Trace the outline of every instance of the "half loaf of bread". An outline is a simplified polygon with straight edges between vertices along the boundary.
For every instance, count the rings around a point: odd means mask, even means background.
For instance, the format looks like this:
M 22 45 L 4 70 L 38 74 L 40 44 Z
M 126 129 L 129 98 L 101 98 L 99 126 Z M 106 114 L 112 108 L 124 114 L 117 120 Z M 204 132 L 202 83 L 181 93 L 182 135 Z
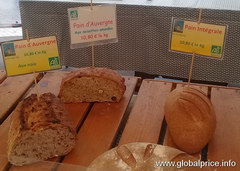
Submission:
M 106 68 L 90 67 L 82 68 L 78 70 L 74 71 L 62 80 L 59 96 L 62 101 L 66 103 L 87 102 L 119 102 L 122 97 L 124 93 L 126 88 L 124 84 L 124 78 L 119 75 L 118 73 L 110 69 Z
M 167 98 L 165 104 L 164 111 L 165 109 L 165 116 L 169 131 L 171 137 L 173 141 L 181 150 L 191 154 L 199 152 L 210 140 L 212 138 L 216 125 L 216 118 L 213 106 L 212 106 L 211 102 L 205 94 L 199 90 L 193 88 L 187 87 L 181 87 L 183 88 L 178 88 L 171 92 Z
M 68 117 L 63 105 L 58 98 L 54 95 L 50 93 L 46 93 L 42 95 L 40 95 L 39 102 L 35 93 L 25 99 L 21 102 L 19 104 L 13 113 L 11 125 L 10 126 L 8 144 L 8 159 L 11 164 L 20 166 L 26 164 L 32 163 L 38 161 L 44 160 L 55 156 L 59 156 L 64 155 L 70 152 L 74 146 L 76 141 L 76 134 Z

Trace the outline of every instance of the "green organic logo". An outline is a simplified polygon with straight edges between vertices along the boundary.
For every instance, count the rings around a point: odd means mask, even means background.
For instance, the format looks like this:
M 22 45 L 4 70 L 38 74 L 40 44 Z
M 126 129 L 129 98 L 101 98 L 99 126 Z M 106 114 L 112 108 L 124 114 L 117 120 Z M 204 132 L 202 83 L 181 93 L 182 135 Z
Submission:
M 73 19 L 78 19 L 78 10 L 71 10 L 70 13 L 70 18 Z
M 213 56 L 216 55 L 218 56 L 221 55 L 222 51 L 222 47 L 220 46 L 212 45 L 211 52 L 211 53 Z
M 51 67 L 54 67 L 59 65 L 59 57 L 58 56 L 56 57 L 52 57 L 48 59 L 49 63 L 50 68 Z

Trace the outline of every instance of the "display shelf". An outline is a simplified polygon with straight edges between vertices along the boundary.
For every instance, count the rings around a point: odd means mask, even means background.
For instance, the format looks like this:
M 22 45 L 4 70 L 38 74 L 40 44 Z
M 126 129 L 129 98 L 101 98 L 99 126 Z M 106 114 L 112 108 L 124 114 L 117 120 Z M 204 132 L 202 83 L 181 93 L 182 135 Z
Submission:
M 1 160 L 0 164 L 0 168 L 7 168 L 11 170 L 38 170 L 44 168 L 44 170 L 63 170 L 72 166 L 73 171 L 74 166 L 86 168 L 95 158 L 104 152 L 118 145 L 134 142 L 144 142 L 160 144 L 175 147 L 167 130 L 167 126 L 164 120 L 164 106 L 165 100 L 169 93 L 176 88 L 184 86 L 189 86 L 184 82 L 173 82 L 148 79 L 143 80 L 138 93 L 134 97 L 135 100 L 131 100 L 134 92 L 139 82 L 137 77 L 125 77 L 126 91 L 122 99 L 119 103 L 85 103 L 65 104 L 70 116 L 77 131 L 77 135 L 78 139 L 75 147 L 70 153 L 65 156 L 51 159 L 46 162 L 40 162 L 20 167 L 12 166 L 8 163 L 6 159 Z M 203 91 L 211 100 L 216 112 L 217 123 L 216 130 L 212 139 L 205 150 L 200 153 L 193 155 L 201 160 L 203 154 L 206 160 L 213 161 L 231 160 L 240 163 L 240 152 L 238 143 L 240 139 L 239 133 L 240 129 L 240 114 L 240 89 L 236 88 L 198 84 L 191 84 L 190 86 L 194 87 Z M 40 93 L 51 92 L 57 95 L 59 91 L 62 78 L 68 73 L 61 71 L 51 71 L 46 73 L 38 83 L 39 85 Z M 9 116 L 0 126 L 0 155 L 6 156 L 8 131 L 10 123 L 11 115 L 9 112 Z M 30 88 L 22 97 L 27 96 L 32 93 L 36 93 L 34 89 Z M 219 170 L 227 169 L 223 167 L 219 167 Z M 237 171 L 237 167 L 229 169 Z M 25 83 L 22 82 L 17 84 L 20 86 Z M 17 104 L 19 98 L 15 98 Z M 0 86 L 4 85 L 4 81 Z

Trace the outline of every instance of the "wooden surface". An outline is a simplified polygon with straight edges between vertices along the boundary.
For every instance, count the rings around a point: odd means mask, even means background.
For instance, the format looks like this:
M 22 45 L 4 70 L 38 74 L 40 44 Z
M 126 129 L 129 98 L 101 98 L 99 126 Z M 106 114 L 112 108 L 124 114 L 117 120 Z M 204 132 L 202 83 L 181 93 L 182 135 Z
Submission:
M 92 108 L 86 120 L 83 125 L 78 134 L 78 141 L 76 147 L 73 151 L 64 158 L 63 162 L 65 163 L 78 164 L 82 166 L 88 166 L 92 160 L 102 153 L 110 149 L 113 142 L 116 136 L 119 127 L 129 102 L 131 98 L 137 83 L 137 78 L 129 78 L 124 80 L 127 88 L 125 93 L 123 97 L 119 103 L 95 103 Z
M 7 148 L 8 132 L 10 124 L 11 119 L 9 116 L 8 119 L 4 121 L 2 125 L 0 125 L 0 155 L 2 156 L 1 160 L 2 159 L 0 163 L 0 169 L 2 170 L 6 167 L 8 163 L 6 155 L 7 153 Z
M 8 161 L 6 157 L 2 155 L 2 157 L 0 154 L 0 170 L 2 171 L 6 170 L 6 167 L 8 166 L 5 165 Z
M 14 77 L 9 77 L 4 80 L 0 85 L 0 102 L 1 106 L 0 107 L 0 124 L 4 120 L 7 115 L 13 108 L 18 102 L 20 99 L 31 86 L 33 85 L 34 81 L 32 73 L 27 75 L 25 75 Z
M 220 161 L 224 160 L 226 161 L 230 160 L 234 161 L 238 163 L 238 167 L 234 168 L 224 167 L 218 167 L 219 170 L 239 170 L 240 160 L 240 90 L 230 90 L 214 88 L 213 87 L 211 97 L 217 116 L 216 118 L 217 122 L 215 133 L 212 140 L 208 146 L 208 159 L 212 161 Z
M 126 126 L 123 132 L 122 137 L 120 141 L 120 145 L 123 144 L 133 142 L 148 142 L 157 143 L 160 135 L 160 132 L 164 115 L 163 107 L 165 99 L 171 90 L 172 84 L 168 83 L 167 84 L 163 83 L 144 80 L 141 85 L 137 99 L 130 115 Z
M 129 103 L 132 97 L 135 88 L 137 84 L 137 78 L 126 78 L 126 82 L 127 90 L 123 98 L 120 103 L 91 103 L 65 104 L 71 118 L 75 127 L 78 132 L 78 141 L 76 147 L 69 154 L 64 157 L 54 158 L 44 162 L 40 162 L 22 167 L 18 167 L 10 166 L 4 158 L 0 161 L 0 170 L 9 167 L 11 171 L 28 171 L 55 170 L 62 171 L 69 170 L 73 171 L 78 170 L 85 170 L 86 168 L 80 166 L 88 166 L 97 156 L 113 147 L 117 144 L 119 145 L 131 142 L 144 142 L 161 143 L 160 139 L 164 139 L 162 144 L 175 147 L 171 139 L 164 123 L 164 113 L 163 108 L 166 96 L 174 89 L 183 86 L 187 86 L 187 83 L 176 83 L 163 81 L 149 80 L 144 80 L 141 85 L 140 90 L 133 100 Z M 195 88 L 200 89 L 206 93 L 210 97 L 216 111 L 217 117 L 217 127 L 214 135 L 211 141 L 208 145 L 208 153 L 205 151 L 206 159 L 211 161 L 234 160 L 240 164 L 240 97 L 240 89 L 236 88 L 223 87 L 207 85 L 192 84 Z M 49 72 L 38 82 L 41 93 L 47 92 L 51 92 L 57 95 L 59 91 L 61 80 L 67 73 L 58 71 Z M 0 155 L 6 155 L 7 145 L 7 137 L 10 121 L 10 116 L 0 126 Z M 36 91 L 28 86 L 28 92 L 21 90 L 13 90 L 11 97 L 15 99 L 17 103 L 21 97 L 34 93 Z M 14 88 L 12 81 L 7 81 L 10 82 L 9 86 L 5 85 L 5 90 Z M 226 168 L 218 167 L 219 170 L 235 170 L 232 168 Z M 199 152 L 196 157 L 201 157 Z M 0 85 L 1 87 L 8 78 Z M 22 81 L 17 83 L 22 85 Z M 56 163 L 56 161 L 60 162 L 63 164 Z M 9 114 L 9 110 L 5 113 Z
M 39 93 L 41 94 L 45 93 L 50 92 L 56 95 L 57 96 L 59 94 L 61 82 L 63 77 L 67 76 L 68 72 L 56 71 L 49 71 L 45 76 L 44 74 L 44 78 L 38 83 L 39 87 Z M 35 91 L 34 93 L 36 93 Z
M 0 84 L 4 81 L 6 77 L 6 73 L 5 70 L 0 70 Z
M 127 89 L 123 98 L 120 103 L 97 103 L 93 104 L 87 103 L 65 104 L 65 106 L 72 120 L 76 130 L 80 130 L 78 136 L 78 142 L 76 147 L 79 147 L 80 153 L 70 153 L 72 156 L 76 155 L 76 159 L 80 159 L 78 165 L 84 165 L 84 162 L 88 164 L 98 155 L 107 150 L 111 148 L 112 144 L 114 141 L 126 110 L 133 93 L 138 82 L 138 78 L 125 77 Z M 68 73 L 55 70 L 54 72 L 49 72 L 42 78 L 38 84 L 40 94 L 47 92 L 51 92 L 57 95 L 59 91 L 62 78 Z M 66 166 L 59 167 L 56 163 L 62 159 L 61 157 L 56 157 L 49 160 L 54 162 L 40 162 L 29 165 L 19 167 L 13 166 L 10 167 L 10 170 L 24 171 L 27 170 L 52 170 L 58 166 L 60 170 L 66 167 Z M 2 154 L 6 156 L 8 131 L 10 123 L 10 117 L 7 118 L 0 127 L 0 155 Z M 91 146 L 95 146 L 98 141 L 103 142 L 97 146 L 93 148 L 97 150 L 93 154 L 91 148 L 85 149 L 86 144 Z M 6 158 L 0 162 L 0 168 L 6 168 L 7 164 L 8 164 Z M 75 157 L 71 158 L 71 155 L 68 159 L 66 156 L 63 162 L 71 161 L 68 163 L 74 163 Z M 36 92 L 35 88 L 29 88 L 29 90 L 25 96 L 29 95 Z M 88 156 L 82 157 L 82 151 Z M 85 134 L 85 132 L 92 129 L 89 134 Z M 10 85 L 10 87 L 6 86 L 9 89 L 13 88 Z M 13 94 L 19 94 L 15 92 L 14 92 Z M 10 77 L 13 78 L 18 78 L 16 77 Z M 18 98 L 14 98 L 15 100 Z M 72 166 L 66 165 L 70 167 Z

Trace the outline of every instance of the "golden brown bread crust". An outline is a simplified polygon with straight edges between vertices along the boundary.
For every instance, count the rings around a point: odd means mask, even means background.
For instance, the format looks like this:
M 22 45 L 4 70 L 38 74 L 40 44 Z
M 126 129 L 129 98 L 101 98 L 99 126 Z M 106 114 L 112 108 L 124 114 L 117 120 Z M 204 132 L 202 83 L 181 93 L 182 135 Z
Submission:
M 187 154 L 182 151 L 169 147 L 160 145 L 136 142 L 137 143 L 131 143 L 120 146 L 112 149 L 102 154 L 95 159 L 89 166 L 89 171 L 121 171 L 125 170 L 138 171 L 145 171 L 162 170 L 173 171 L 178 170 L 191 171 L 200 170 L 200 167 L 183 167 L 180 162 L 190 162 L 188 161 L 196 162 L 197 159 Z M 161 166 L 157 166 L 156 162 L 171 162 L 175 162 L 175 167 L 171 167 L 169 163 L 164 166 L 164 163 L 162 163 L 162 168 Z M 210 169 L 204 166 L 204 170 L 208 170 Z
M 169 96 L 167 97 L 164 108 L 166 121 L 168 125 L 169 132 L 172 139 L 179 149 L 188 153 L 191 154 L 199 152 L 211 139 L 215 129 L 216 125 L 216 118 L 215 114 L 214 109 L 210 101 L 204 93 L 196 89 L 188 87 L 178 88 L 171 92 Z
M 63 79 L 61 84 L 59 96 L 62 101 L 67 103 L 76 102 L 91 102 L 98 101 L 100 102 L 105 101 L 116 102 L 120 101 L 120 100 L 124 93 L 126 89 L 126 87 L 124 83 L 125 79 L 122 77 L 116 72 L 112 70 L 107 68 L 93 67 L 85 67 L 72 72 L 69 74 L 64 78 Z M 87 90 L 86 87 L 83 91 L 87 93 L 84 97 L 80 95 L 78 95 L 82 97 L 75 97 L 77 98 L 71 97 L 71 98 L 68 96 L 76 96 L 83 88 L 80 86 L 76 88 L 71 87 L 71 89 L 77 89 L 75 90 L 71 90 L 75 93 L 68 93 L 71 95 L 66 95 L 68 94 L 66 88 L 73 85 L 74 84 L 76 84 L 76 80 L 79 81 L 85 81 L 84 86 L 88 86 L 85 84 L 89 84 L 90 85 Z M 103 92 L 104 86 L 110 86 L 110 89 L 114 86 L 117 87 L 117 93 L 115 92 L 113 99 L 109 99 L 108 97 L 98 97 L 98 93 L 94 93 L 93 91 L 98 92 L 99 91 L 99 96 L 103 95 L 106 91 L 105 89 Z M 99 87 L 95 87 L 94 87 L 93 83 L 98 83 Z M 104 80 L 108 80 L 108 82 L 104 83 Z M 92 91 L 90 89 L 95 89 L 94 88 L 96 89 Z M 111 95 L 111 89 L 110 91 L 109 89 L 110 93 Z M 116 88 L 113 90 L 116 91 Z M 88 97 L 84 98 L 86 97 L 85 96 L 90 96 Z
M 15 165 L 22 165 L 53 157 L 57 155 L 64 155 L 68 153 L 74 147 L 76 140 L 76 133 L 72 126 L 71 122 L 68 118 L 67 113 L 59 99 L 54 95 L 50 93 L 46 93 L 41 95 L 38 102 L 36 94 L 33 94 L 25 99 L 21 102 L 19 104 L 13 113 L 12 121 L 10 126 L 8 144 L 8 158 L 11 163 Z
M 120 84 L 122 84 L 123 81 L 124 83 L 124 78 L 122 77 L 116 72 L 108 68 L 94 67 L 84 67 L 72 72 L 66 77 L 63 79 L 62 83 L 66 82 L 76 77 L 84 77 L 82 76 L 91 77 L 100 77 L 112 80 Z
M 57 124 L 70 125 L 69 121 L 66 117 L 66 112 L 63 106 L 56 97 L 56 96 L 50 93 L 46 93 L 42 95 L 41 95 L 38 102 L 37 98 L 37 94 L 33 94 L 27 98 L 23 100 L 23 102 L 20 109 L 20 116 L 19 114 L 21 128 L 22 130 L 26 129 L 35 129 L 40 126 L 44 125 L 53 124 Z M 33 113 L 37 113 L 34 116 Z

